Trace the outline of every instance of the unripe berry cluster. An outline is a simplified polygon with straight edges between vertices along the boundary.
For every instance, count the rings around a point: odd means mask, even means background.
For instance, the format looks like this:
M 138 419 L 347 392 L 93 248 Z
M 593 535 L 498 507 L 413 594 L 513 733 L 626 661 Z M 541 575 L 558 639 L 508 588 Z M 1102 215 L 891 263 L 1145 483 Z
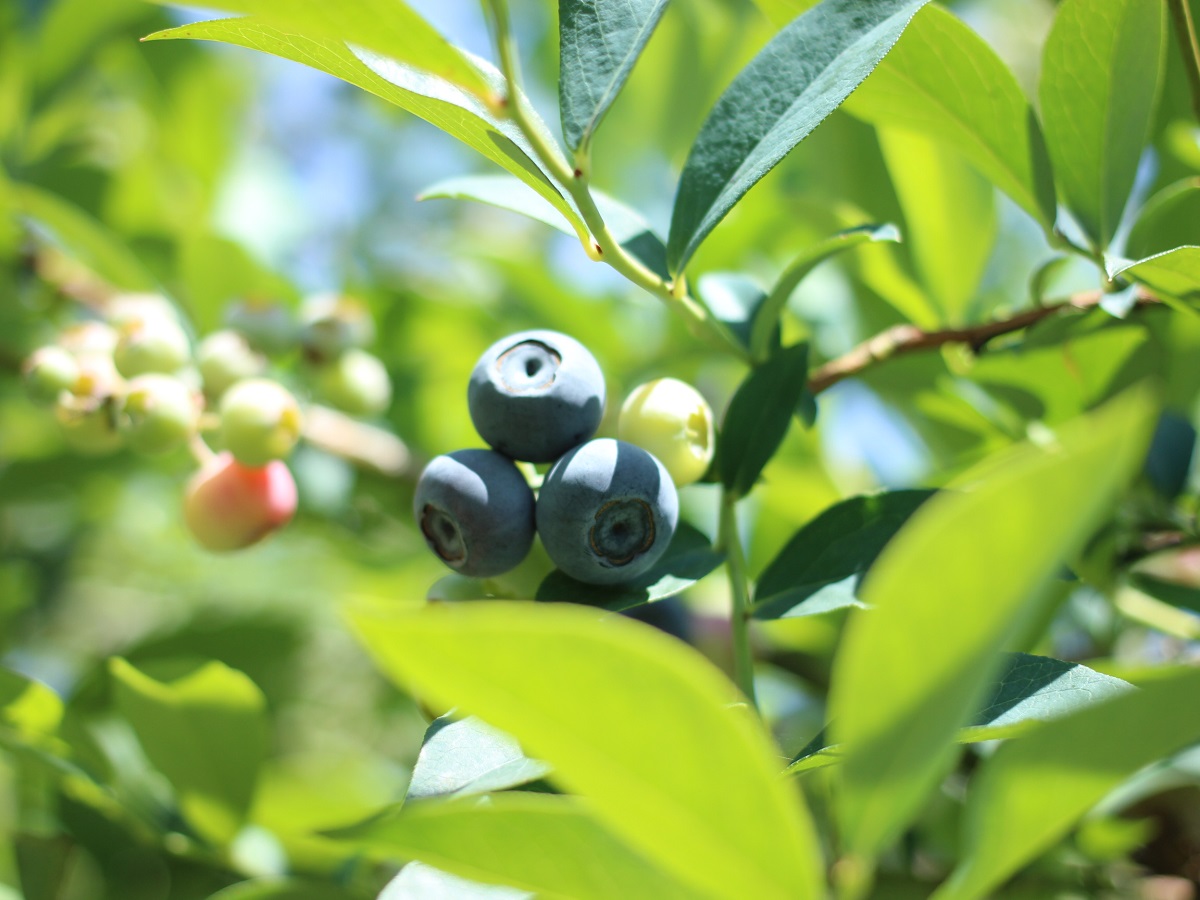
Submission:
M 624 406 L 620 425 L 622 439 L 593 439 L 604 412 L 606 390 L 603 373 L 592 354 L 575 339 L 553 331 L 530 331 L 513 334 L 490 347 L 476 364 L 467 387 L 471 422 L 492 450 L 461 450 L 435 458 L 420 476 L 414 499 L 414 515 L 429 546 L 448 566 L 465 575 L 487 578 L 510 570 L 525 558 L 537 533 L 557 568 L 578 580 L 596 584 L 621 584 L 645 574 L 666 551 L 679 521 L 677 487 L 702 477 L 712 457 L 712 413 L 698 393 L 684 383 L 666 379 L 637 388 Z M 552 464 L 535 495 L 515 461 Z
M 284 306 L 246 301 L 229 308 L 229 326 L 206 336 L 194 346 L 171 303 L 159 295 L 118 295 L 107 303 L 104 316 L 62 329 L 53 342 L 32 352 L 22 370 L 30 398 L 53 409 L 69 444 L 80 453 L 111 453 L 123 447 L 145 456 L 162 456 L 190 446 L 200 465 L 184 493 L 184 520 L 195 539 L 210 551 L 231 551 L 252 545 L 289 521 L 297 507 L 297 485 L 284 461 L 301 437 L 304 419 L 300 403 L 288 388 L 268 375 L 271 356 L 299 350 L 313 393 L 353 415 L 379 414 L 391 401 L 391 383 L 381 362 L 361 348 L 375 333 L 368 311 L 359 302 L 324 296 L 307 304 L 299 326 Z M 205 432 L 221 452 L 213 455 L 201 432 Z

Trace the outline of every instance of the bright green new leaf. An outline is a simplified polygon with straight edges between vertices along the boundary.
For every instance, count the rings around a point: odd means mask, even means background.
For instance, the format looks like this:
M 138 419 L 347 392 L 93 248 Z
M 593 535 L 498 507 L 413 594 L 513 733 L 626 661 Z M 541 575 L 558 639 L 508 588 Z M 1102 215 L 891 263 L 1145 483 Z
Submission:
M 966 816 L 966 857 L 954 875 L 935 895 L 940 900 L 970 900 L 990 895 L 992 889 L 1064 835 L 1076 821 L 1120 783 L 1146 765 L 1200 740 L 1200 671 L 1186 670 L 1049 724 L 1020 741 L 1004 746 L 983 767 L 969 792 Z
M 570 149 L 585 151 L 594 131 L 627 80 L 638 58 L 666 9 L 667 0 L 559 0 L 560 60 L 559 97 L 564 136 Z
M 38 741 L 55 733 L 62 719 L 63 705 L 58 695 L 46 685 L 5 669 L 0 669 L 0 734 L 4 730 L 10 730 L 23 740 Z
M 784 28 L 731 83 L 711 111 L 689 153 L 678 187 L 668 242 L 668 259 L 671 272 L 682 272 L 698 246 L 734 205 L 862 82 L 897 41 L 909 21 L 926 0 L 825 0 Z
M 872 860 L 907 824 L 951 763 L 954 736 L 980 702 L 997 666 L 999 653 L 1040 611 L 1048 581 L 1097 526 L 1142 461 L 1156 414 L 1149 392 L 1137 388 L 1059 430 L 1053 445 L 1043 448 L 1023 445 L 985 462 L 980 472 L 967 474 L 957 490 L 943 492 L 926 503 L 879 557 L 861 594 L 872 609 L 853 613 L 834 664 L 829 712 L 833 737 L 847 748 L 837 812 L 847 853 Z
M 157 32 L 144 40 L 190 39 L 209 40 L 249 48 L 305 64 L 366 90 L 433 124 L 519 178 L 571 222 L 577 235 L 584 239 L 588 231 L 577 212 L 565 199 L 534 160 L 536 156 L 512 120 L 497 118 L 477 97 L 440 78 L 364 50 L 352 51 L 344 43 L 278 28 L 255 17 L 207 21 Z M 498 84 L 496 73 L 481 69 L 491 84 Z M 543 122 L 536 125 L 549 136 Z
M 993 187 L 964 162 L 961 155 L 920 134 L 890 126 L 879 128 L 880 145 L 905 216 L 905 234 L 919 278 L 939 307 L 943 324 L 960 327 L 971 319 L 972 304 L 993 249 L 998 226 Z
M 581 603 L 616 611 L 627 610 L 678 594 L 716 569 L 724 561 L 724 554 L 715 551 L 708 537 L 686 522 L 681 521 L 663 557 L 644 574 L 633 581 L 617 585 L 596 585 L 580 582 L 558 570 L 551 572 L 538 588 L 536 599 L 540 601 Z
M 182 812 L 201 833 L 213 840 L 227 842 L 233 838 L 241 826 L 252 799 L 260 763 L 266 754 L 268 740 L 265 701 L 259 689 L 245 675 L 218 662 L 209 662 L 188 676 L 167 684 L 153 680 L 120 658 L 109 662 L 118 709 L 131 724 L 148 759 L 168 779 L 176 790 Z
M 428 728 L 406 794 L 406 801 L 425 798 L 465 796 L 509 789 L 543 777 L 552 770 L 546 763 L 526 757 L 514 739 L 474 717 L 468 717 L 456 720 L 448 714 L 433 721 Z
M 1140 260 L 1123 262 L 1110 271 L 1111 278 L 1119 276 L 1145 284 L 1161 294 L 1164 299 L 1193 302 L 1200 298 L 1200 246 L 1183 246 Z
M 895 126 L 923 134 L 956 150 L 984 176 L 1013 199 L 1049 232 L 1053 227 L 1056 214 L 1054 183 L 1049 159 L 1035 115 L 1011 71 L 981 37 L 949 11 L 930 4 L 915 16 L 902 41 L 881 63 L 876 72 L 847 100 L 846 111 L 874 124 Z
M 711 897 L 815 898 L 821 895 L 822 868 L 812 827 L 799 796 L 778 775 L 778 751 L 730 682 L 695 650 L 645 625 L 581 606 L 492 602 L 429 607 L 419 612 L 359 612 L 352 621 L 371 654 L 387 674 L 438 703 L 458 706 L 515 736 L 530 753 L 553 764 L 556 783 L 581 796 L 599 821 L 644 858 Z
M 793 414 L 807 394 L 808 344 L 798 344 L 779 350 L 765 363 L 750 372 L 731 400 L 717 439 L 716 468 L 725 487 L 743 497 L 752 489 L 761 472 L 785 438 Z
M 237 883 L 212 894 L 207 900 L 353 900 L 357 895 L 344 888 L 328 883 L 302 881 L 294 878 L 265 877 Z
M 760 302 L 754 310 L 750 341 L 751 352 L 756 359 L 764 359 L 770 350 L 771 337 L 787 302 L 793 292 L 803 279 L 823 261 L 843 251 L 863 244 L 877 242 L 900 242 L 900 233 L 893 224 L 864 225 L 842 231 L 804 249 L 788 264 L 765 299 Z
M 888 542 L 932 492 L 925 490 L 906 490 L 851 498 L 831 506 L 797 532 L 764 571 L 758 580 L 752 612 L 757 619 L 772 619 L 805 616 L 864 604 L 857 598 L 862 578 Z
M 156 289 L 157 281 L 123 242 L 85 212 L 64 199 L 30 184 L 13 184 L 13 192 L 17 209 L 76 259 L 117 288 L 134 291 L 151 291 Z
M 1001 673 L 987 688 L 985 701 L 968 725 L 957 732 L 955 739 L 958 743 L 973 743 L 1021 736 L 1043 723 L 1063 717 L 1132 689 L 1129 683 L 1075 663 L 1021 653 L 1005 655 Z M 834 764 L 841 760 L 844 750 L 843 746 L 826 744 L 824 729 L 797 756 L 787 770 L 794 774 Z
M 527 891 L 496 885 L 485 885 L 463 879 L 419 862 L 410 862 L 387 884 L 376 900 L 533 900 L 534 895 Z
M 683 898 L 704 896 L 665 875 L 606 830 L 578 798 L 525 792 L 413 804 L 334 833 L 334 837 L 371 856 L 393 859 L 415 859 L 473 881 L 526 889 L 544 897 L 568 900 L 605 900 Z
M 1047 145 L 1063 200 L 1100 249 L 1104 249 L 1115 232 L 1134 182 L 1138 163 L 1152 124 L 1165 50 L 1165 13 L 1163 0 L 1063 0 L 1045 45 L 1039 95 Z
M 295 33 L 318 40 L 352 44 L 398 61 L 447 81 L 485 100 L 501 96 L 466 56 L 437 32 L 435 28 L 403 0 L 355 0 L 351 2 L 327 2 L 323 0 L 216 0 L 210 8 L 248 15 L 283 32 Z M 174 0 L 152 0 L 166 5 L 180 5 Z
M 1191 177 L 1176 182 L 1164 188 L 1149 199 L 1138 215 L 1126 242 L 1125 254 L 1134 259 L 1144 258 L 1186 245 L 1200 246 L 1200 177 Z
M 816 4 L 817 0 L 755 0 L 755 4 L 760 8 L 770 22 L 778 28 L 782 28 L 796 17 Z

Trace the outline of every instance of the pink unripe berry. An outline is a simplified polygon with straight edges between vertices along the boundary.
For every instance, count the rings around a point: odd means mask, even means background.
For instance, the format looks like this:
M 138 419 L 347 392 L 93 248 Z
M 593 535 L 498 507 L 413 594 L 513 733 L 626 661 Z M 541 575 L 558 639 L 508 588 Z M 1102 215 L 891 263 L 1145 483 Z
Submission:
M 184 501 L 184 521 L 198 543 L 212 552 L 228 552 L 253 545 L 291 520 L 297 507 L 297 490 L 295 482 L 286 464 L 277 460 L 260 467 L 248 467 L 236 461 L 230 453 L 224 452 L 213 458 L 198 471 L 187 486 Z

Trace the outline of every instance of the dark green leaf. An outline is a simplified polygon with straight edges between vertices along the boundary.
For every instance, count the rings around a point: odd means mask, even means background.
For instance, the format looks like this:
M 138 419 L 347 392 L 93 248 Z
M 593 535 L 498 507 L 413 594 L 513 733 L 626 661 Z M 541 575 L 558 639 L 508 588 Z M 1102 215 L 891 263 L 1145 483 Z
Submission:
M 1126 243 L 1126 254 L 1132 258 L 1142 258 L 1187 245 L 1200 246 L 1200 177 L 1191 177 L 1165 187 L 1149 199 L 1137 217 Z
M 1077 820 L 1121 782 L 1145 766 L 1200 739 L 1200 670 L 1183 670 L 1041 727 L 1024 739 L 1004 746 L 983 766 L 968 795 L 965 829 L 967 853 L 951 879 L 934 895 L 940 900 L 968 900 L 991 895 L 992 889 L 1064 835 Z
M 496 885 L 485 885 L 463 879 L 419 862 L 410 862 L 384 889 L 376 900 L 534 900 L 532 893 L 513 888 Z
M 850 498 L 827 509 L 799 530 L 769 565 L 758 580 L 752 612 L 757 619 L 774 619 L 812 615 L 863 604 L 858 598 L 858 589 L 863 577 L 884 547 L 911 515 L 934 492 L 923 490 L 911 490 Z
M 735 272 L 713 272 L 702 275 L 697 282 L 697 292 L 715 318 L 724 324 L 743 346 L 750 350 L 754 324 L 767 297 L 766 292 L 750 277 Z M 764 342 L 768 348 L 773 337 L 778 342 L 779 332 L 769 330 Z
M 610 586 L 586 584 L 575 580 L 558 570 L 550 573 L 539 587 L 536 599 L 540 601 L 582 603 L 614 611 L 627 610 L 677 594 L 707 575 L 723 562 L 724 556 L 714 550 L 708 537 L 686 522 L 681 521 L 665 554 L 647 573 L 630 583 Z
M 603 900 L 610 898 L 687 898 L 701 896 L 659 871 L 603 827 L 578 798 L 533 793 L 507 793 L 486 797 L 415 803 L 334 833 L 333 837 L 373 856 L 394 859 L 415 859 L 470 880 L 531 890 L 541 896 Z
M 862 225 L 842 231 L 804 249 L 787 266 L 776 282 L 769 295 L 754 308 L 750 347 L 755 358 L 762 359 L 769 353 L 771 336 L 778 324 L 780 316 L 789 298 L 801 281 L 815 268 L 827 259 L 843 251 L 866 243 L 883 242 L 898 242 L 902 239 L 896 226 L 889 223 L 880 225 Z
M 675 202 L 668 243 L 668 261 L 672 272 L 681 273 L 700 243 L 743 196 L 847 97 L 871 72 L 898 39 L 911 18 L 927 0 L 825 0 L 783 29 L 732 82 L 706 119 L 685 164 Z
M 1039 95 L 1047 145 L 1061 194 L 1068 207 L 1102 250 L 1116 231 L 1135 179 L 1138 163 L 1153 121 L 1165 47 L 1165 12 L 1162 0 L 1065 0 L 1058 7 L 1054 23 L 1045 43 Z
M 667 0 L 559 0 L 560 54 L 559 100 L 564 134 L 568 146 L 573 150 L 586 149 L 594 131 L 621 89 L 666 8 Z
M 1147 479 L 1164 496 L 1174 498 L 1183 491 L 1187 483 L 1197 439 L 1197 432 L 1190 419 L 1167 409 L 1160 417 L 1154 432 L 1144 468 Z
M 882 553 L 864 587 L 863 600 L 874 608 L 852 613 L 835 659 L 829 711 L 832 738 L 847 745 L 838 808 L 846 852 L 873 859 L 904 828 L 952 763 L 954 735 L 982 700 L 1002 649 L 1043 614 L 1050 579 L 1096 528 L 1143 459 L 1155 415 L 1155 399 L 1142 387 L 1127 392 L 1097 411 L 1057 430 L 1051 448 L 1023 445 L 994 457 L 959 482 L 970 489 L 944 491 L 926 503 Z
M 468 717 L 456 720 L 446 715 L 433 721 L 427 729 L 406 795 L 406 801 L 439 796 L 465 796 L 509 789 L 539 779 L 551 771 L 547 764 L 526 757 L 515 740 L 474 717 Z
M 921 10 L 912 21 L 903 41 L 885 58 L 872 76 L 848 99 L 846 110 L 876 125 L 891 125 L 925 134 L 957 150 L 989 180 L 1007 194 L 1049 231 L 1054 225 L 1056 210 L 1054 182 L 1042 134 L 1030 105 L 1011 71 L 979 35 L 943 7 L 931 5 Z
M 808 348 L 806 344 L 799 344 L 781 350 L 765 363 L 751 372 L 739 387 L 731 401 L 717 443 L 717 469 L 725 486 L 739 496 L 750 492 L 763 469 L 784 439 L 791 419 L 807 390 L 807 368 Z
M 1194 585 L 1165 579 L 1148 572 L 1134 571 L 1130 577 L 1130 582 L 1134 588 L 1162 602 L 1200 614 L 1200 588 Z
M 243 674 L 215 661 L 172 683 L 156 682 L 120 658 L 110 661 L 117 707 L 133 727 L 149 761 L 166 776 L 176 790 L 183 813 L 202 834 L 221 843 L 231 840 L 239 829 L 251 802 L 260 764 L 266 753 L 268 740 L 264 698 L 255 685 Z

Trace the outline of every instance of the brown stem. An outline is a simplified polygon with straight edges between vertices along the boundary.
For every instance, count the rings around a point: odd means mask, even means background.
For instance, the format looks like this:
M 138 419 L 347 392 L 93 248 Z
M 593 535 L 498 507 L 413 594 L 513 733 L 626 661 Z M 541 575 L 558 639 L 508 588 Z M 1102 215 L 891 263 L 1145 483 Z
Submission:
M 416 459 L 405 443 L 391 432 L 348 416 L 331 408 L 314 404 L 306 408 L 303 436 L 308 443 L 328 453 L 389 476 L 415 480 L 422 467 L 422 462 Z
M 1188 78 L 1194 115 L 1200 122 L 1200 47 L 1188 0 L 1167 0 L 1174 21 L 1175 31 L 1180 44 L 1185 69 Z
M 1075 295 L 1064 301 L 1023 311 L 1012 316 L 964 328 L 925 331 L 910 324 L 896 325 L 865 341 L 843 355 L 827 362 L 810 373 L 808 388 L 815 395 L 844 379 L 859 374 L 877 364 L 893 357 L 935 349 L 947 344 L 963 344 L 978 352 L 993 338 L 1020 330 L 1059 313 L 1089 310 L 1099 305 L 1106 294 L 1098 290 Z M 1159 303 L 1156 297 L 1140 293 L 1137 302 L 1139 306 Z

